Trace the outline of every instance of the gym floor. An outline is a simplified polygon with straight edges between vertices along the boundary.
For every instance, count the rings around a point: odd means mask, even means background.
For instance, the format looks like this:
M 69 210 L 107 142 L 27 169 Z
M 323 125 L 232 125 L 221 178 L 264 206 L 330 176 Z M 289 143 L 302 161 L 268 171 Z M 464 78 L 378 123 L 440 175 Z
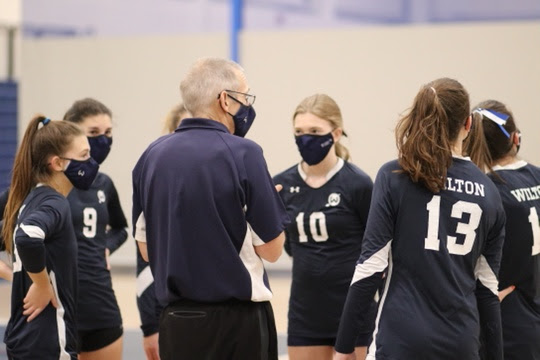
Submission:
M 124 354 L 123 359 L 128 360 L 146 360 L 142 347 L 142 334 L 139 328 L 140 324 L 139 316 L 136 304 L 136 294 L 135 269 L 128 267 L 118 267 L 112 269 L 113 281 L 113 286 L 121 309 L 125 331 L 124 344 Z M 280 360 L 287 360 L 286 336 L 288 300 L 290 291 L 290 273 L 286 270 L 269 270 L 269 274 L 270 282 L 274 295 L 272 302 L 275 315 L 277 331 L 279 336 L 278 343 L 279 346 Z M 2 340 L 5 325 L 9 319 L 10 305 L 10 284 L 4 281 L 0 281 L 0 340 Z M 7 360 L 3 341 L 0 341 L 0 360 Z

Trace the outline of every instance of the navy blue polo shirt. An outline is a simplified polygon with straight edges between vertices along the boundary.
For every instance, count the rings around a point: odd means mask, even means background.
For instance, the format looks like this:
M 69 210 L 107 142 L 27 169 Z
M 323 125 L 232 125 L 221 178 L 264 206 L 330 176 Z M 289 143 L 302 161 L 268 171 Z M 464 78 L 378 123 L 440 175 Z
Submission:
M 263 264 L 254 247 L 275 239 L 290 221 L 268 171 L 261 147 L 252 141 L 230 134 L 224 125 L 214 120 L 197 119 L 184 119 L 175 133 L 161 137 L 149 146 L 139 160 L 133 171 L 133 222 L 135 226 L 134 235 L 137 240 L 147 242 L 150 264 L 155 281 L 156 297 L 162 306 L 183 299 L 205 302 L 218 302 L 233 299 L 252 301 L 268 301 L 272 296 Z

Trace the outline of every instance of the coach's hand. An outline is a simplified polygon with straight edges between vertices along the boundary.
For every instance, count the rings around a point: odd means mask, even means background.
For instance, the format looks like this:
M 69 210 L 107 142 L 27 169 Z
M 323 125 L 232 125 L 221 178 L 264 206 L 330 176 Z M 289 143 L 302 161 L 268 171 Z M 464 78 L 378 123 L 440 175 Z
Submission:
M 158 339 L 159 333 L 156 333 L 149 336 L 143 338 L 143 346 L 146 356 L 147 360 L 160 360 L 159 353 L 159 346 Z

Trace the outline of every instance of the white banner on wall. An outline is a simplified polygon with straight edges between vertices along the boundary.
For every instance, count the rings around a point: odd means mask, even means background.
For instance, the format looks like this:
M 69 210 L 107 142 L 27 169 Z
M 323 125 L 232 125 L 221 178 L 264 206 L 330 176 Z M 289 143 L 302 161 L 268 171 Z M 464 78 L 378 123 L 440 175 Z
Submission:
M 540 19 L 540 0 L 453 0 L 264 0 L 244 0 L 244 26 L 248 29 L 276 29 L 351 27 L 363 24 L 391 24 L 447 22 Z M 23 21 L 26 36 L 107 36 L 175 34 L 190 32 L 217 32 L 228 31 L 230 24 L 230 0 L 42 0 L 23 0 Z

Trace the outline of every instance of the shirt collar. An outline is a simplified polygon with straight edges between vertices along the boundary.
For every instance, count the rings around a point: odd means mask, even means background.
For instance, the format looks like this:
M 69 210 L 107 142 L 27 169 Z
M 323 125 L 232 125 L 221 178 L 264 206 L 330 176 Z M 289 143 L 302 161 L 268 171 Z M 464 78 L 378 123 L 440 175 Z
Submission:
M 343 159 L 338 157 L 338 160 L 336 164 L 326 175 L 326 181 L 328 181 L 342 168 L 344 164 L 344 160 Z M 299 163 L 297 167 L 299 174 L 304 181 L 306 180 L 307 176 L 307 175 L 302 168 L 301 163 Z
M 197 128 L 207 129 L 220 131 L 225 132 L 230 134 L 230 133 L 225 125 L 217 121 L 209 119 L 199 118 L 188 118 L 182 120 L 179 127 L 174 131 L 177 132 Z
M 466 161 L 471 161 L 470 157 L 466 156 L 462 156 L 454 154 L 451 156 L 455 159 L 458 159 Z
M 493 166 L 492 168 L 494 171 L 505 170 L 516 170 L 521 168 L 527 165 L 527 162 L 523 160 L 519 160 L 519 161 L 506 165 L 502 166 L 498 165 Z

